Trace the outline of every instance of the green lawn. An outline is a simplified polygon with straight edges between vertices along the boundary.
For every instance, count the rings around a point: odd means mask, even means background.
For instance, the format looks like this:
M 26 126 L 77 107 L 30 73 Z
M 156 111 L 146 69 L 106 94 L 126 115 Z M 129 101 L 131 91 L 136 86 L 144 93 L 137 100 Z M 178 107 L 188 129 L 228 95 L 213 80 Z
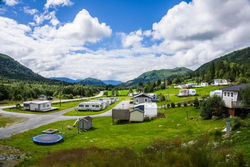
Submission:
M 118 90 L 118 96 L 127 96 L 129 92 L 129 90 Z M 112 91 L 107 91 L 108 93 L 107 97 L 108 95 L 108 97 L 113 96 L 112 93 Z
M 119 101 L 118 101 L 104 109 L 105 110 L 97 111 L 78 111 L 75 109 L 64 114 L 64 115 L 71 116 L 78 116 L 93 115 L 100 114 L 105 112 L 111 109 L 116 105 L 122 101 L 126 99 L 126 97 L 118 97 L 119 99 Z
M 8 108 L 4 109 L 5 111 L 14 112 L 24 113 L 37 114 L 47 114 L 60 111 L 70 108 L 76 107 L 79 103 L 90 100 L 94 100 L 93 99 L 89 99 L 87 100 L 82 100 L 69 102 L 65 102 L 61 103 L 61 107 L 60 107 L 60 103 L 56 103 L 52 104 L 52 107 L 59 107 L 57 110 L 55 110 L 47 112 L 40 112 L 30 111 L 24 110 L 24 108 L 23 107 L 17 108 L 16 107 L 12 108 Z
M 29 153 L 34 159 L 40 158 L 51 152 L 59 150 L 71 148 L 95 146 L 103 148 L 108 148 L 121 147 L 125 146 L 139 151 L 150 143 L 159 138 L 165 138 L 169 139 L 180 138 L 183 142 L 192 140 L 203 134 L 209 134 L 215 131 L 216 129 L 221 130 L 225 127 L 225 120 L 211 121 L 213 120 L 201 120 L 199 117 L 199 110 L 192 107 L 181 107 L 183 108 L 168 109 L 165 111 L 160 109 L 160 112 L 166 112 L 167 118 L 156 119 L 149 122 L 112 125 L 112 121 L 111 117 L 102 117 L 93 119 L 93 123 L 94 129 L 90 131 L 77 134 L 77 129 L 69 130 L 66 128 L 69 124 L 72 126 L 75 120 L 56 122 L 36 128 L 20 134 L 15 135 L 10 138 L 0 140 L 0 144 L 13 146 L 20 149 L 25 152 Z M 42 131 L 49 128 L 53 128 L 61 130 L 63 129 L 64 142 L 54 145 L 46 146 L 33 144 L 32 137 L 41 134 Z M 186 111 L 189 111 L 189 117 L 193 117 L 198 119 L 197 121 L 193 120 L 186 120 Z
M 5 117 L 0 114 L 0 128 L 2 128 L 9 124 L 16 123 L 14 122 L 19 122 L 23 120 L 23 118 L 15 117 Z
M 170 88 L 168 89 L 170 97 L 170 101 L 168 102 L 167 100 L 167 104 L 169 104 L 173 102 L 173 103 L 184 102 L 192 101 L 193 100 L 197 97 L 209 96 L 210 92 L 210 91 L 217 90 L 226 86 L 208 86 L 206 87 L 198 88 L 194 88 L 196 91 L 197 96 L 178 97 L 177 95 L 178 95 L 180 89 Z M 165 89 L 161 89 L 163 90 L 159 90 L 154 92 L 153 93 L 165 95 Z M 165 104 L 165 102 L 158 102 L 157 105 L 160 106 Z M 168 95 L 168 92 L 167 93 Z

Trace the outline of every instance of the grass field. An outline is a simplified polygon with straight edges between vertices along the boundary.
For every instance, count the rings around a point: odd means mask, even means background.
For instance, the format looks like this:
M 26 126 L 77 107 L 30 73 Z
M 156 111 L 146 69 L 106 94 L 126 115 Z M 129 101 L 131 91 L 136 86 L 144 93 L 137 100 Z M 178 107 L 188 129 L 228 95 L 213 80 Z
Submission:
M 175 103 L 182 102 L 186 102 L 194 100 L 197 97 L 209 96 L 210 92 L 210 91 L 217 90 L 221 88 L 223 88 L 223 86 L 206 86 L 208 87 L 197 88 L 193 88 L 196 90 L 196 94 L 198 95 L 194 96 L 180 97 L 176 96 L 179 92 L 180 89 L 170 88 L 168 89 L 169 93 L 169 97 L 170 101 L 166 101 L 168 102 L 166 104 Z M 165 95 L 165 90 L 163 89 L 153 92 L 153 93 Z M 164 102 L 158 102 L 157 105 L 160 106 L 165 104 L 166 103 Z M 168 92 L 167 93 L 168 95 Z
M 8 125 L 16 122 L 20 122 L 24 119 L 23 118 L 15 117 L 5 117 L 0 114 L 0 128 L 3 128 Z
M 105 112 L 111 109 L 117 105 L 117 104 L 126 99 L 130 99 L 126 97 L 116 97 L 119 98 L 119 101 L 118 101 L 104 109 L 105 110 L 97 111 L 78 111 L 75 109 L 64 114 L 64 115 L 71 116 L 78 116 L 93 115 L 100 114 Z
M 82 100 L 69 102 L 65 102 L 61 103 L 61 107 L 60 108 L 60 103 L 55 103 L 50 106 L 55 107 L 59 107 L 59 109 L 47 112 L 40 112 L 30 111 L 24 110 L 24 108 L 23 107 L 17 108 L 16 107 L 12 108 L 8 108 L 4 109 L 5 111 L 14 112 L 24 113 L 35 114 L 47 114 L 55 112 L 57 112 L 70 108 L 76 107 L 79 103 L 90 100 L 94 100 L 93 99 L 89 99 L 87 100 Z
M 129 92 L 129 90 L 118 90 L 118 96 L 127 96 Z M 112 93 L 112 91 L 107 91 L 108 93 L 107 97 L 108 95 L 108 97 L 113 96 Z
M 179 108 L 164 110 L 160 110 L 160 112 L 166 112 L 167 118 L 156 119 L 149 122 L 114 125 L 113 126 L 111 117 L 102 117 L 93 119 L 93 123 L 94 129 L 90 131 L 77 134 L 77 129 L 69 130 L 66 128 L 69 124 L 72 126 L 75 120 L 57 122 L 34 129 L 28 131 L 14 136 L 8 139 L 1 139 L 0 144 L 14 146 L 33 156 L 32 160 L 42 157 L 49 153 L 59 150 L 71 148 L 95 146 L 103 148 L 126 147 L 139 151 L 146 146 L 159 138 L 173 139 L 178 138 L 185 142 L 192 140 L 201 135 L 214 133 L 217 130 L 221 130 L 225 128 L 225 120 L 211 121 L 213 120 L 201 120 L 199 117 L 200 111 L 191 107 Z M 33 144 L 32 137 L 41 134 L 41 131 L 51 128 L 62 130 L 63 126 L 63 132 L 64 142 L 54 145 L 44 146 Z M 197 121 L 193 120 L 186 120 L 186 111 L 189 111 L 189 117 L 197 118 Z

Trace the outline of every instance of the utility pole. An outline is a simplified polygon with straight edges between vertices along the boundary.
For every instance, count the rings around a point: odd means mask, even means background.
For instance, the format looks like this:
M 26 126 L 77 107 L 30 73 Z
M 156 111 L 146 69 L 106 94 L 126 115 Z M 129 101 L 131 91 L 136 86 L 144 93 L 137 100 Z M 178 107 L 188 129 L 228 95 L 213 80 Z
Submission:
M 60 98 L 59 96 L 60 100 L 60 108 L 61 106 L 61 100 L 62 88 L 62 84 L 64 83 L 61 83 L 60 88 Z
M 166 90 L 167 84 L 167 80 L 165 78 L 165 97 L 164 95 L 165 99 L 165 103 L 164 108 L 166 108 Z

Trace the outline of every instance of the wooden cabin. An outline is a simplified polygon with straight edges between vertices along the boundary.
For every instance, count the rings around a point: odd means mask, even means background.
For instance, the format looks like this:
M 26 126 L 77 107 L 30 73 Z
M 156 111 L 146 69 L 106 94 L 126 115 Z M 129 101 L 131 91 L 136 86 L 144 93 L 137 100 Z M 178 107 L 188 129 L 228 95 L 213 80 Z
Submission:
M 83 118 L 80 118 L 78 124 L 79 129 L 86 131 L 87 130 L 91 129 L 93 127 L 92 122 L 92 118 L 88 116 L 87 116 Z

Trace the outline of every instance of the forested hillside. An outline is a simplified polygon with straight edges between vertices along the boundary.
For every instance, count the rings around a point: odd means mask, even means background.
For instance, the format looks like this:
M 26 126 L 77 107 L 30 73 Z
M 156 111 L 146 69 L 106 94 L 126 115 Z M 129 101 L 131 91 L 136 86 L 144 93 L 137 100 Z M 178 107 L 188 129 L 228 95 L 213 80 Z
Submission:
M 128 86 L 133 86 L 138 84 L 139 83 L 154 82 L 158 80 L 162 80 L 168 78 L 173 78 L 175 77 L 184 75 L 192 72 L 193 71 L 189 69 L 184 67 L 179 67 L 181 68 L 167 69 L 155 70 L 147 72 L 146 72 L 142 74 L 138 77 L 123 84 L 121 85 Z
M 33 72 L 33 71 L 26 67 L 22 65 L 18 62 L 16 61 L 12 58 L 6 55 L 2 54 L 0 54 L 0 78 L 3 79 L 23 80 L 30 81 L 49 81 L 49 79 L 45 78 L 40 75 Z

